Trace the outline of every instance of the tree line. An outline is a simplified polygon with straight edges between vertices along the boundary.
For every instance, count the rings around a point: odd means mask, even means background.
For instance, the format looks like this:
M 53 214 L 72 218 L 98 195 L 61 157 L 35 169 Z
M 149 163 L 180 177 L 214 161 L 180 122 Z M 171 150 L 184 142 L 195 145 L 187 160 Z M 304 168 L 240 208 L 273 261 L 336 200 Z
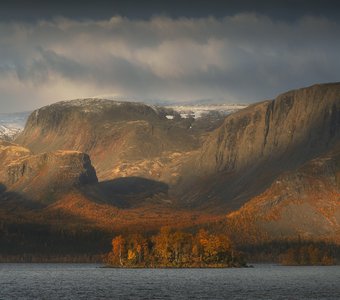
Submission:
M 100 262 L 104 253 L 110 251 L 111 232 L 106 232 L 102 230 L 94 228 L 83 228 L 67 226 L 59 227 L 46 224 L 30 223 L 13 223 L 0 221 L 0 262 L 94 262 Z
M 281 264 L 286 265 L 332 265 L 336 264 L 336 260 L 335 256 L 336 256 L 331 247 L 321 247 L 318 245 L 312 244 L 307 245 L 299 245 L 296 247 L 292 247 L 278 257 Z
M 107 256 L 106 261 L 108 265 L 118 267 L 234 267 L 246 265 L 241 254 L 235 250 L 230 239 L 224 234 L 212 234 L 201 228 L 195 235 L 187 232 L 173 230 L 168 227 L 162 227 L 156 235 L 146 237 L 141 234 L 133 234 L 125 236 L 119 235 L 113 238 L 112 243 L 112 250 Z

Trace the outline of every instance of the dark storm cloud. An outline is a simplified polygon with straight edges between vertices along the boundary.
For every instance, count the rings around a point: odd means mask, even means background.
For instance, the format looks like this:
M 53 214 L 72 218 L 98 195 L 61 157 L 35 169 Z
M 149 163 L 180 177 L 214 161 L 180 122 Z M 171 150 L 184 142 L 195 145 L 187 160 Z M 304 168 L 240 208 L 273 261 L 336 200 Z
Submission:
M 267 15 L 251 13 L 241 13 L 221 18 L 212 17 L 196 18 L 177 18 L 158 16 L 144 20 L 118 16 L 105 20 L 80 20 L 65 18 L 48 19 L 33 22 L 23 21 L 0 22 L 0 89 L 2 93 L 0 102 L 2 110 L 23 110 L 64 99 L 108 94 L 144 98 L 177 100 L 212 99 L 220 101 L 239 102 L 250 102 L 272 97 L 283 91 L 319 82 L 340 81 L 340 59 L 339 23 L 331 18 L 311 16 L 302 16 L 294 20 L 279 20 Z
M 148 19 L 157 15 L 165 15 L 173 18 L 184 17 L 192 18 L 211 16 L 219 18 L 234 15 L 242 12 L 268 15 L 276 19 L 287 19 L 292 20 L 307 14 L 317 16 L 322 16 L 337 20 L 340 16 L 338 0 L 225 0 L 115 0 L 75 0 L 71 1 L 61 0 L 57 1 L 37 0 L 1 0 L 0 18 L 3 20 L 24 20 L 29 21 L 41 19 L 49 19 L 57 16 L 61 16 L 74 19 L 92 19 L 96 20 L 109 18 L 113 15 L 119 15 L 134 19 Z

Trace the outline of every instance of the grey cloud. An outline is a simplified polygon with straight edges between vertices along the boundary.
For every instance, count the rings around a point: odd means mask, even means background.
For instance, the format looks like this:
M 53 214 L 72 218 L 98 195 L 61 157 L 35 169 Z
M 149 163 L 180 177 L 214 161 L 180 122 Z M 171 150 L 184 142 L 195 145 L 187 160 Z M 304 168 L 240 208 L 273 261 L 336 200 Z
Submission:
M 268 17 L 254 14 L 241 14 L 220 19 L 210 18 L 189 19 L 185 18 L 173 19 L 165 17 L 156 17 L 149 20 L 131 20 L 117 16 L 105 21 L 76 21 L 62 18 L 34 23 L 0 23 L 0 87 L 2 91 L 0 98 L 0 108 L 5 111 L 40 106 L 57 100 L 106 94 L 175 100 L 214 99 L 219 101 L 250 102 L 272 97 L 285 90 L 319 82 L 338 81 L 340 76 L 340 61 L 337 56 L 340 51 L 340 24 L 327 19 L 306 16 L 291 22 L 274 20 Z

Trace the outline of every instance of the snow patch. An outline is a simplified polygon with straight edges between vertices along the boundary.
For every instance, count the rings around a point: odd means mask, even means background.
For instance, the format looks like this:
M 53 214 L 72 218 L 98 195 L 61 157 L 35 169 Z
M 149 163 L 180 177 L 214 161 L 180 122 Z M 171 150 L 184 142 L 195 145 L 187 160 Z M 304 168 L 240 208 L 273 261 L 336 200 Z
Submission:
M 31 112 L 23 112 L 21 113 L 0 113 L 0 138 L 8 140 L 11 140 L 23 130 L 27 120 L 30 113 Z
M 22 131 L 22 128 L 12 127 L 7 126 L 2 124 L 0 124 L 0 138 L 8 140 L 11 140 L 18 134 Z
M 212 104 L 210 105 L 181 105 L 167 106 L 167 107 L 172 109 L 179 113 L 180 114 L 182 118 L 187 118 L 192 117 L 196 119 L 201 117 L 206 114 L 214 111 L 222 114 L 223 115 L 227 115 L 235 112 L 248 106 L 249 105 L 243 104 Z

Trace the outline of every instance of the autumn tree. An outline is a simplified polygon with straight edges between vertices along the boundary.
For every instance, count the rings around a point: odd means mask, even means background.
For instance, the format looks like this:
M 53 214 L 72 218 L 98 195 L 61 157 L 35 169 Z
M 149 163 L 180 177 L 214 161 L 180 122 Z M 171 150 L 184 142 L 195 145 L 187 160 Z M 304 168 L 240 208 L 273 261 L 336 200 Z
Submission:
M 112 245 L 113 261 L 115 262 L 119 262 L 119 263 L 122 267 L 123 263 L 123 256 L 125 249 L 125 239 L 120 235 L 119 235 L 112 240 Z
M 202 262 L 205 260 L 206 256 L 206 250 L 208 246 L 209 240 L 209 235 L 207 231 L 203 229 L 200 229 L 196 236 L 196 249 L 199 259 L 200 262 Z
M 229 266 L 242 265 L 243 263 L 237 255 L 235 263 L 233 256 L 234 249 L 228 236 L 223 234 L 211 234 L 202 229 L 195 235 L 186 232 L 172 230 L 168 227 L 162 227 L 159 233 L 147 239 L 140 234 L 133 234 L 126 237 L 118 236 L 112 240 L 112 251 L 110 255 L 111 259 L 109 260 L 110 264 L 124 266 L 185 266 L 189 267 L 198 266 Z
M 221 263 L 225 262 L 232 260 L 232 256 L 233 251 L 232 247 L 231 242 L 227 235 L 223 234 L 215 235 L 217 234 L 209 234 L 206 230 L 202 229 L 197 233 L 196 239 L 196 244 L 194 250 L 199 256 L 199 262 L 210 262 Z
M 192 257 L 192 250 L 193 244 L 192 242 L 193 238 L 191 234 L 178 231 L 177 231 L 171 235 L 171 242 L 172 246 L 171 249 L 173 252 L 173 257 L 176 264 L 186 263 L 191 261 Z
M 138 264 L 140 265 L 145 262 L 145 261 L 148 257 L 149 252 L 147 239 L 145 238 L 140 234 L 134 234 L 128 237 L 128 261 L 133 264 Z
M 171 231 L 169 227 L 162 227 L 160 230 L 159 234 L 153 237 L 154 247 L 154 252 L 159 261 L 164 262 L 166 263 L 171 262 L 172 257 L 171 244 Z

